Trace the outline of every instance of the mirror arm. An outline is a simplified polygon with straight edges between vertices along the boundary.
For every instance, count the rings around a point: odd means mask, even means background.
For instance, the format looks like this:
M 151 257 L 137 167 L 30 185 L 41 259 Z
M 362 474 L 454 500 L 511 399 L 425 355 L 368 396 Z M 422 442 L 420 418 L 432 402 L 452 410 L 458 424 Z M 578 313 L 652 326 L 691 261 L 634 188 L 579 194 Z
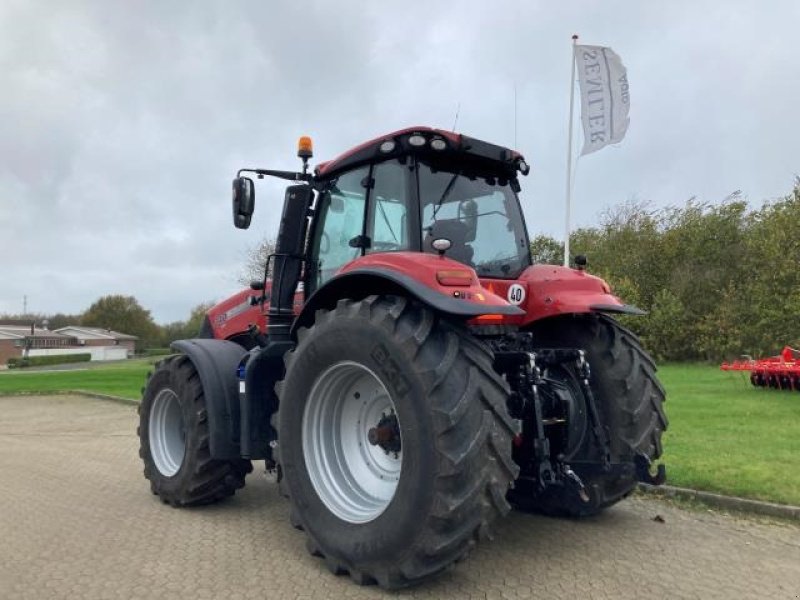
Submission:
M 266 176 L 270 176 L 291 181 L 301 181 L 310 183 L 314 181 L 314 177 L 312 174 L 287 171 L 243 168 L 237 172 L 237 177 L 244 173 L 254 173 L 260 178 Z

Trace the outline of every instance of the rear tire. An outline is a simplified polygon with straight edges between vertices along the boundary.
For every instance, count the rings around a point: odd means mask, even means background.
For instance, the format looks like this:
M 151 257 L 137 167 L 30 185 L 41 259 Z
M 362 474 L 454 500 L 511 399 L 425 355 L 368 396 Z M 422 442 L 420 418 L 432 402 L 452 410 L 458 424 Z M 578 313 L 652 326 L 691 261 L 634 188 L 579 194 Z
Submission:
M 377 583 L 384 588 L 406 587 L 438 573 L 467 554 L 477 540 L 488 535 L 491 523 L 511 509 L 504 496 L 519 471 L 511 457 L 511 439 L 518 427 L 506 411 L 507 384 L 493 371 L 491 352 L 464 329 L 403 298 L 371 296 L 361 301 L 341 300 L 332 312 L 318 311 L 312 328 L 300 331 L 298 347 L 286 357 L 286 376 L 278 388 L 279 459 L 285 492 L 291 499 L 293 524 L 306 532 L 309 552 L 323 558 L 333 574 L 347 574 L 359 584 Z M 384 417 L 393 414 L 400 448 L 376 445 L 367 433 Z M 375 476 L 394 480 L 385 486 Z
M 152 492 L 160 497 L 162 501 L 177 507 L 212 503 L 231 495 L 244 486 L 246 474 L 253 470 L 250 460 L 214 460 L 210 456 L 208 422 L 202 385 L 195 367 L 184 354 L 170 357 L 159 363 L 149 378 L 138 410 L 140 418 L 137 434 L 141 440 L 139 454 L 144 463 L 144 475 L 150 482 Z
M 522 507 L 553 515 L 586 516 L 595 514 L 628 496 L 635 488 L 637 481 L 634 460 L 640 454 L 653 461 L 662 455 L 661 438 L 669 423 L 664 411 L 665 391 L 656 376 L 656 364 L 642 347 L 637 336 L 609 316 L 592 314 L 563 317 L 541 321 L 532 329 L 537 346 L 544 348 L 579 348 L 584 350 L 591 369 L 591 387 L 600 416 L 608 434 L 612 463 L 628 463 L 628 468 L 608 472 L 589 466 L 602 464 L 602 453 L 591 430 L 587 431 L 581 446 L 569 463 L 582 479 L 589 497 L 589 502 L 582 502 L 571 488 L 549 487 L 542 493 L 526 500 Z

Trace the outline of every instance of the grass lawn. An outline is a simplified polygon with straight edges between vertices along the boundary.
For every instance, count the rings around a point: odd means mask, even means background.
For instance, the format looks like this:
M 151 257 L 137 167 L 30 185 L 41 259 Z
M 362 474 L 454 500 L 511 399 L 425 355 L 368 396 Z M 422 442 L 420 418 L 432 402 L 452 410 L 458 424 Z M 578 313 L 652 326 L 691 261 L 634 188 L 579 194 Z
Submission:
M 666 406 L 670 427 L 664 438 L 664 460 L 670 484 L 747 497 L 800 505 L 800 393 L 785 392 L 753 388 L 741 374 L 726 373 L 711 365 L 663 365 L 658 372 L 668 394 Z M 22 392 L 86 390 L 138 400 L 148 372 L 157 358 L 148 358 L 110 364 L 88 364 L 80 370 L 57 372 L 13 371 L 0 372 L 0 393 Z
M 667 467 L 668 483 L 676 485 L 800 506 L 800 393 L 754 388 L 741 373 L 726 373 L 713 366 L 697 365 L 665 365 L 659 369 L 659 375 L 667 391 L 666 411 L 671 424 L 664 438 L 664 461 Z
M 87 363 L 83 365 L 70 365 L 71 370 L 57 371 L 40 371 L 16 370 L 0 371 L 0 393 L 39 392 L 51 392 L 77 390 L 98 392 L 130 399 L 139 399 L 148 371 L 151 371 L 158 358 L 146 358 L 108 364 L 96 363 Z

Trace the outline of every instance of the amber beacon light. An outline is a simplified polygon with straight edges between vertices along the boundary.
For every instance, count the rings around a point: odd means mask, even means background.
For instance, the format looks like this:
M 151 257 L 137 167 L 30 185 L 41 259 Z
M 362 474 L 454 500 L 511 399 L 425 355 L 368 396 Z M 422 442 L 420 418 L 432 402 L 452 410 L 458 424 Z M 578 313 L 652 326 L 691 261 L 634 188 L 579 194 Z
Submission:
M 299 158 L 308 159 L 313 156 L 313 144 L 312 139 L 308 136 L 301 136 L 298 141 L 298 150 L 297 154 Z

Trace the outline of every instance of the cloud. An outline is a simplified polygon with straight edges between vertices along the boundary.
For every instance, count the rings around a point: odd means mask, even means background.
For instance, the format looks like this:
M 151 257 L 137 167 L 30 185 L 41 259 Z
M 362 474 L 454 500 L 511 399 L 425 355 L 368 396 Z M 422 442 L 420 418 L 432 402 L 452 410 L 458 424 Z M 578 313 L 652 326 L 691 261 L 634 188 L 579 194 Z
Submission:
M 234 291 L 244 249 L 276 231 L 283 194 L 280 182 L 260 182 L 253 229 L 240 233 L 230 225 L 229 179 L 240 166 L 295 168 L 294 145 L 299 134 L 313 135 L 317 159 L 325 160 L 370 137 L 414 123 L 451 128 L 459 105 L 458 129 L 470 135 L 521 148 L 535 168 L 524 184 L 523 201 L 530 230 L 561 236 L 570 34 L 578 31 L 583 42 L 613 46 L 627 65 L 632 88 L 631 128 L 622 144 L 582 159 L 576 172 L 575 225 L 591 225 L 603 208 L 634 196 L 651 199 L 656 206 L 680 202 L 693 195 L 715 202 L 737 188 L 754 201 L 785 194 L 798 167 L 795 136 L 800 124 L 794 105 L 800 91 L 792 44 L 800 10 L 795 2 L 749 3 L 678 2 L 662 8 L 651 3 L 575 3 L 565 6 L 517 1 L 498 2 L 409 2 L 402 5 L 308 2 L 190 4 L 146 2 L 124 5 L 95 2 L 4 2 L 0 10 L 0 243 L 3 253 L 0 311 L 20 311 L 24 294 L 32 311 L 78 313 L 103 294 L 132 293 L 162 322 L 185 318 L 193 305 Z

